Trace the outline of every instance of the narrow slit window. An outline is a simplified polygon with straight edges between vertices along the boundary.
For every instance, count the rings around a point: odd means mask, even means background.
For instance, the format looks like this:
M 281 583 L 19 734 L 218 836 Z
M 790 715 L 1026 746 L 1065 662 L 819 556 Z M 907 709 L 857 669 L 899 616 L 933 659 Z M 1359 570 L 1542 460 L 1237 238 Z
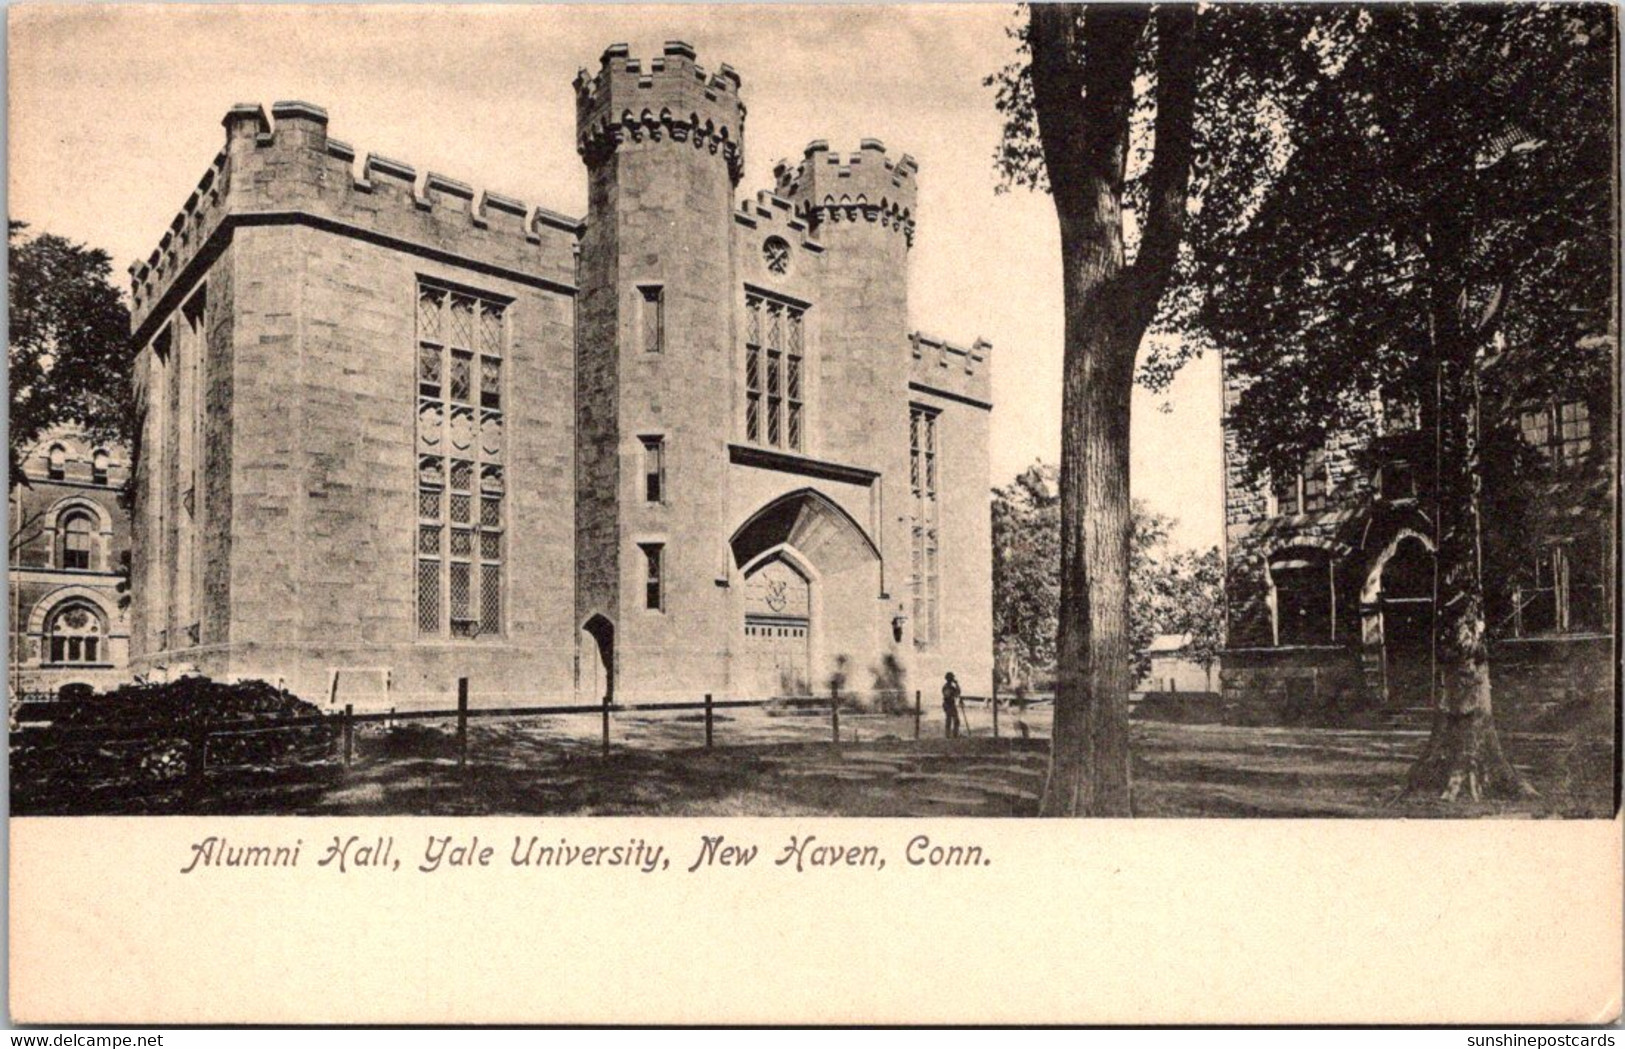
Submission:
M 658 354 L 664 352 L 664 303 L 663 286 L 647 285 L 639 288 L 641 299 L 641 322 L 643 351 L 647 353 Z
M 642 438 L 643 452 L 644 502 L 651 504 L 662 504 L 665 499 L 665 445 L 664 438 L 660 436 L 646 436 Z
M 640 544 L 645 560 L 645 608 L 649 610 L 664 611 L 663 578 L 663 544 Z

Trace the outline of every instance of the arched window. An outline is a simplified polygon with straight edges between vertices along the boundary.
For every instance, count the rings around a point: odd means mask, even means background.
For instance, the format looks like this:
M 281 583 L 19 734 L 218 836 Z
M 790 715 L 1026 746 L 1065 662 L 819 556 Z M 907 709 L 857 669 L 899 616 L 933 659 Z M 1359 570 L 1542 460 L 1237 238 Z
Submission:
M 93 483 L 104 485 L 108 483 L 110 457 L 108 452 L 104 449 L 97 449 L 93 454 Z
M 70 512 L 62 516 L 58 527 L 61 540 L 60 567 L 67 569 L 90 569 L 92 565 L 92 552 L 95 528 L 93 517 L 83 510 Z
M 100 613 L 86 604 L 76 601 L 67 603 L 52 613 L 47 625 L 46 662 L 53 664 L 91 664 L 101 662 L 106 658 L 103 649 L 105 629 Z
M 1277 644 L 1281 646 L 1327 644 L 1333 640 L 1333 585 L 1331 560 L 1325 552 L 1315 548 L 1296 547 L 1275 553 L 1270 559 L 1269 572 L 1276 599 Z
M 48 451 L 48 479 L 55 481 L 65 480 L 66 448 L 60 444 L 54 444 Z

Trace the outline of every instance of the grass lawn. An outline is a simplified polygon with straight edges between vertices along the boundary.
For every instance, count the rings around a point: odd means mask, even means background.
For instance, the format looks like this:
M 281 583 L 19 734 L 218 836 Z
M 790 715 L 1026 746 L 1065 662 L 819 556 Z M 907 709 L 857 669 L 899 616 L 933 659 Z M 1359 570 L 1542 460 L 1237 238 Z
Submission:
M 703 728 L 695 719 L 618 717 L 611 754 L 600 755 L 596 719 L 475 720 L 470 726 L 470 766 L 460 771 L 450 731 L 421 723 L 360 733 L 354 765 L 334 761 L 281 770 L 211 769 L 201 784 L 159 787 L 142 793 L 110 786 L 55 804 L 35 804 L 13 814 L 58 812 L 347 815 L 1034 816 L 1048 760 L 1047 725 L 1029 715 L 1025 740 L 1007 714 L 1001 739 L 990 738 L 987 713 L 972 710 L 973 738 L 942 740 L 939 720 L 914 741 L 912 718 L 842 717 L 842 743 L 831 743 L 829 722 L 819 717 L 767 717 L 755 711 L 717 721 L 715 750 L 703 749 Z M 1518 803 L 1443 803 L 1397 798 L 1406 769 L 1427 738 L 1419 731 L 1244 727 L 1134 722 L 1136 813 L 1156 817 L 1606 817 L 1612 813 L 1615 761 L 1612 740 L 1590 736 L 1505 733 L 1503 743 L 1541 795 Z

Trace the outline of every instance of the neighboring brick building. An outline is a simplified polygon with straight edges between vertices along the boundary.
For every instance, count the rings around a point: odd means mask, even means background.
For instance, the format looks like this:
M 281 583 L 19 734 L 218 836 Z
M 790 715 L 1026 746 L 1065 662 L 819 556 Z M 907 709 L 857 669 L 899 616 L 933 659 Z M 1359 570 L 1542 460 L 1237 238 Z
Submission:
M 10 613 L 12 626 L 8 688 L 14 694 L 53 692 L 68 684 L 86 684 L 102 689 L 124 682 L 129 654 L 129 632 L 122 600 L 123 563 L 130 550 L 129 519 L 119 503 L 119 491 L 127 476 L 127 458 L 123 448 L 90 444 L 76 431 L 64 429 L 48 433 L 22 460 L 23 483 L 14 484 L 10 493 Z
M 1292 479 L 1280 485 L 1248 484 L 1232 431 L 1225 434 L 1227 646 L 1220 662 L 1224 698 L 1289 719 L 1316 708 L 1416 711 L 1431 704 L 1434 561 L 1428 435 L 1413 410 L 1389 412 L 1374 404 L 1369 421 L 1374 440 L 1339 434 Z M 1605 367 L 1557 397 L 1485 403 L 1485 485 L 1481 499 L 1483 571 L 1495 704 L 1502 715 L 1525 717 L 1577 699 L 1609 704 L 1614 693 L 1612 596 L 1615 592 L 1613 391 Z M 1239 384 L 1227 374 L 1224 393 L 1227 412 L 1239 395 Z M 1520 367 L 1517 351 L 1504 355 L 1502 368 Z M 1610 345 L 1592 340 L 1604 356 Z
M 589 216 L 574 220 L 371 154 L 364 159 L 327 134 L 326 112 L 304 103 L 235 107 L 225 118 L 226 144 L 148 262 L 132 268 L 139 393 L 146 409 L 137 493 L 133 648 L 137 665 L 186 663 L 214 676 L 270 678 L 311 697 L 327 691 L 334 669 L 368 668 L 398 705 L 440 704 L 462 674 L 483 706 L 559 697 L 683 698 L 822 692 L 840 668 L 850 691 L 930 686 L 952 668 L 971 691 L 989 688 L 992 656 L 988 464 L 989 346 L 957 346 L 907 330 L 907 257 L 915 226 L 915 163 L 867 140 L 849 157 L 814 142 L 799 165 L 779 165 L 775 190 L 735 206 L 745 130 L 739 76 L 726 66 L 707 74 L 685 43 L 644 64 L 617 45 L 576 82 L 578 143 L 589 181 Z

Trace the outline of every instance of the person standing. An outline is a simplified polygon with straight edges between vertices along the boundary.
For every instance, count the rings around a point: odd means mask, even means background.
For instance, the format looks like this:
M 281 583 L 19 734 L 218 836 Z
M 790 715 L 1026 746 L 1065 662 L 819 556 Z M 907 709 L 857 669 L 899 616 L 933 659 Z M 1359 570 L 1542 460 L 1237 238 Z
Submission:
M 960 719 L 959 715 L 961 690 L 953 672 L 947 672 L 942 689 L 942 699 L 945 716 L 945 738 L 957 738 L 960 733 Z

